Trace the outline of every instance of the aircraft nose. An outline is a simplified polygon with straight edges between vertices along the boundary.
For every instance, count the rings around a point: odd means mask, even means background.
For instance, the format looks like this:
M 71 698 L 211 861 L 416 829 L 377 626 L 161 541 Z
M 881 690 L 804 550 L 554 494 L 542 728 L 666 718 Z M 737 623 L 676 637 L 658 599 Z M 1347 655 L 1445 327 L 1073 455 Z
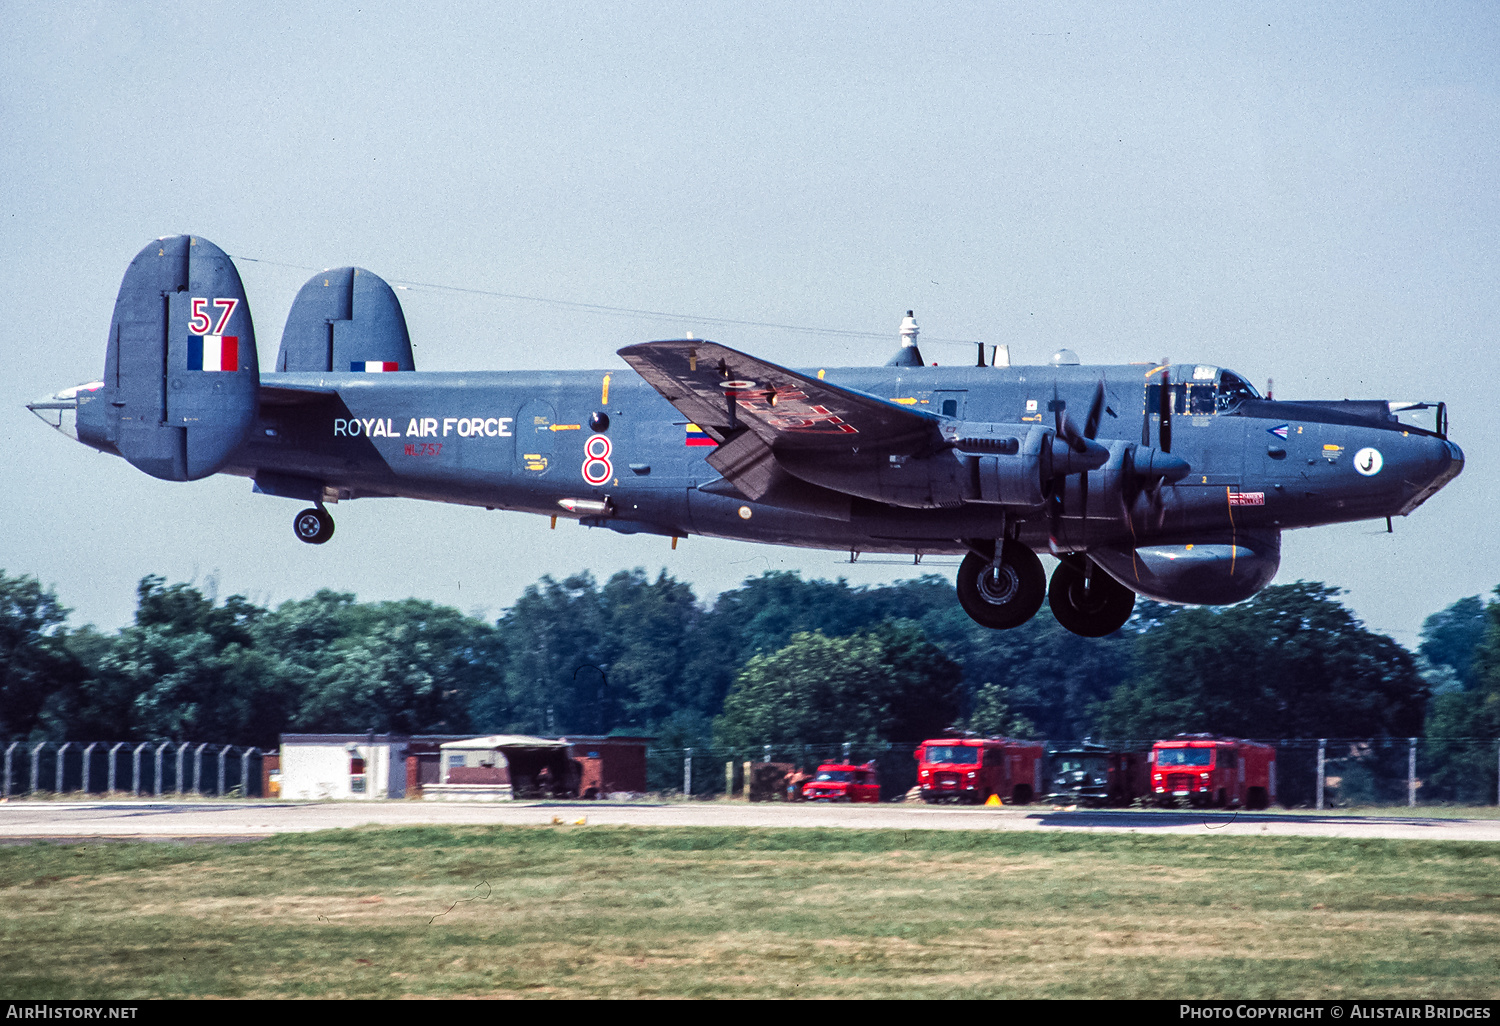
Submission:
M 1457 445 L 1446 439 L 1433 437 L 1423 437 L 1419 444 L 1420 453 L 1407 469 L 1406 479 L 1411 489 L 1410 497 L 1400 511 L 1401 516 L 1408 514 L 1459 474 L 1464 467 L 1464 454 Z
M 103 386 L 103 382 L 96 381 L 64 389 L 26 404 L 27 408 L 50 426 L 73 439 L 78 440 L 77 420 L 78 394 L 91 392 Z

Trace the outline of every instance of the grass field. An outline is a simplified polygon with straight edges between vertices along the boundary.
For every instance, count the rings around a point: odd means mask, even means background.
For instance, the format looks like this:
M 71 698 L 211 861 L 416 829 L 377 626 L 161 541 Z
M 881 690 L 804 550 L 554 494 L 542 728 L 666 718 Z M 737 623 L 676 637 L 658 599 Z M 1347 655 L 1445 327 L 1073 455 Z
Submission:
M 1500 994 L 1500 847 L 1488 844 L 1287 838 L 1148 837 L 1101 834 L 559 827 L 376 829 L 293 835 L 243 844 L 28 844 L 0 848 L 0 997 L 17 998 L 240 996 L 269 997 L 529 996 L 1142 997 L 1495 997 Z

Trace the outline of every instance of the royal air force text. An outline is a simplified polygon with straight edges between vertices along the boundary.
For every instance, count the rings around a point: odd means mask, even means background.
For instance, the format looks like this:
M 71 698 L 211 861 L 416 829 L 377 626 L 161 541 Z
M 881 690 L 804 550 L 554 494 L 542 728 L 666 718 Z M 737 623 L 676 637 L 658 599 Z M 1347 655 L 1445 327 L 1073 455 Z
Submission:
M 336 418 L 333 422 L 333 437 L 387 437 L 391 438 L 412 437 L 448 437 L 455 434 L 461 437 L 512 437 L 513 417 L 423 417 L 409 419 L 404 431 L 399 428 L 397 418 Z

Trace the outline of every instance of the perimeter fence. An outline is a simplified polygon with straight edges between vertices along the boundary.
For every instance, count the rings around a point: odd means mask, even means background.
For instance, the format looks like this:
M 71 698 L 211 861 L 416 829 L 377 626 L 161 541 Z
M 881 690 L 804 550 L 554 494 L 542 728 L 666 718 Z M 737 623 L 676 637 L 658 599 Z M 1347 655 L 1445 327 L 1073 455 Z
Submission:
M 1316 738 L 1312 739 L 1252 739 L 1276 748 L 1276 786 L 1279 804 L 1288 807 L 1330 808 L 1360 805 L 1410 806 L 1447 804 L 1500 805 L 1500 738 Z M 883 801 L 906 795 L 918 780 L 914 751 L 921 742 L 852 742 L 810 744 L 787 742 L 735 747 L 650 748 L 647 753 L 648 785 L 652 791 L 710 798 L 739 790 L 745 763 L 776 763 L 810 773 L 823 763 L 863 764 L 873 762 L 879 774 Z M 1034 742 L 1059 749 L 1088 742 L 1119 752 L 1148 752 L 1156 739 L 1114 740 L 1091 738 L 1084 741 L 1047 739 Z
M 1320 739 L 1257 739 L 1276 748 L 1276 787 L 1279 804 L 1288 807 L 1331 808 L 1350 806 L 1500 805 L 1500 738 L 1324 738 Z M 117 794 L 137 796 L 263 797 L 265 759 L 277 752 L 227 744 L 157 740 L 142 742 L 12 742 L 3 751 L 3 797 L 49 794 Z M 737 792 L 743 787 L 745 763 L 772 763 L 811 773 L 824 763 L 875 764 L 884 801 L 900 798 L 916 785 L 915 749 L 921 742 L 786 742 L 734 747 L 649 748 L 646 753 L 648 789 L 705 799 Z M 1120 752 L 1148 752 L 1155 739 L 1088 739 L 1084 742 L 1049 739 L 1036 742 L 1052 749 L 1088 743 Z
M 50 794 L 122 794 L 138 796 L 186 795 L 224 797 L 259 797 L 263 791 L 263 761 L 267 754 L 258 748 L 224 744 L 156 740 L 143 742 L 11 742 L 3 751 L 3 796 Z

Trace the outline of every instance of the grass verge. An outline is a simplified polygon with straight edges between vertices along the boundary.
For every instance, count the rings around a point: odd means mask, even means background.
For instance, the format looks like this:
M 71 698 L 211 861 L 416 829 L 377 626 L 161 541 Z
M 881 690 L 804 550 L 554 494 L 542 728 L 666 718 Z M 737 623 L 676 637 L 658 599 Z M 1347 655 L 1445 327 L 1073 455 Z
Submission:
M 238 844 L 38 844 L 0 848 L 0 992 L 11 998 L 504 996 L 1215 997 L 1483 997 L 1500 994 L 1500 848 L 1487 844 L 1275 837 L 1217 838 L 1089 834 L 555 826 L 347 830 Z

